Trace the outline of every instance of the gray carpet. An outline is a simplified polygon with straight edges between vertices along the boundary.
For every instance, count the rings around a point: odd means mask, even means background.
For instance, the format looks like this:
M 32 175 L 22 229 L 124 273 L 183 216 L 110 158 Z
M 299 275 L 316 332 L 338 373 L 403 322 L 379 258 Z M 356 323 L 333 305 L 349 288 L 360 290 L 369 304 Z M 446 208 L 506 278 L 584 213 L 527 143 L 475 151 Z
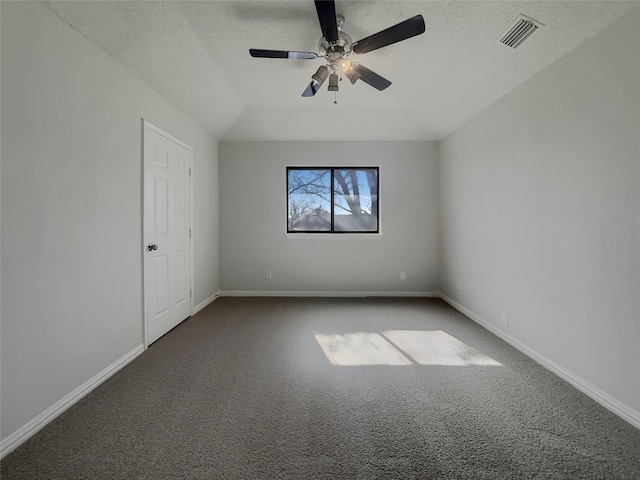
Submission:
M 151 348 L 2 461 L 1 479 L 513 479 L 640 479 L 640 432 L 441 301 L 434 299 L 323 299 L 291 298 L 253 299 L 221 298 L 156 342 Z

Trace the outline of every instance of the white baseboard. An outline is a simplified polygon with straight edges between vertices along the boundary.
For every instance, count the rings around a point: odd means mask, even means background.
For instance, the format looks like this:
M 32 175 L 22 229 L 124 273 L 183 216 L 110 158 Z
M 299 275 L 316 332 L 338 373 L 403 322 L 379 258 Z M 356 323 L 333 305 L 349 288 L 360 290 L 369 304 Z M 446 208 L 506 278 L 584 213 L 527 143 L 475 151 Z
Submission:
M 217 295 L 223 297 L 433 297 L 435 298 L 439 297 L 438 292 L 418 291 L 259 291 L 237 290 L 220 290 Z
M 4 439 L 0 441 L 0 458 L 2 458 L 14 450 L 74 404 L 142 353 L 144 352 L 144 346 L 141 344 L 103 370 L 76 389 L 51 406 Z
M 198 312 L 203 309 L 218 298 L 219 294 L 217 293 L 212 295 L 199 304 L 194 307 L 193 307 L 191 315 L 195 315 Z
M 438 296 L 469 318 L 514 347 L 550 371 L 566 381 L 578 389 L 609 410 L 634 426 L 640 429 L 640 413 L 616 399 L 602 390 L 542 355 L 524 343 L 518 340 L 493 324 L 460 304 L 443 293 L 438 290 Z

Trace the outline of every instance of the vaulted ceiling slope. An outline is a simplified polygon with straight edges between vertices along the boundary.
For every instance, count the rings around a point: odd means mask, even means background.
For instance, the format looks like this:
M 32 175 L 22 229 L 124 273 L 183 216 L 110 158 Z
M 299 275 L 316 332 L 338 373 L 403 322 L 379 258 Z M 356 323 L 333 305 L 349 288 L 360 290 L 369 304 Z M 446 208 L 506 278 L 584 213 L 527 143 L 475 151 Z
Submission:
M 354 85 L 341 81 L 337 99 L 324 87 L 313 98 L 300 97 L 322 60 L 251 59 L 248 48 L 317 51 L 321 33 L 313 0 L 180 2 L 134 1 L 49 1 L 44 2 L 53 12 L 217 138 L 227 140 L 437 140 L 448 134 L 522 83 L 637 6 L 637 2 L 547 1 L 456 2 L 452 1 L 336 1 L 337 12 L 346 18 L 344 29 L 355 41 L 421 13 L 427 29 L 423 35 L 357 57 L 357 61 L 394 82 L 382 93 L 360 81 Z M 497 40 L 521 13 L 545 25 L 515 50 L 500 44 Z

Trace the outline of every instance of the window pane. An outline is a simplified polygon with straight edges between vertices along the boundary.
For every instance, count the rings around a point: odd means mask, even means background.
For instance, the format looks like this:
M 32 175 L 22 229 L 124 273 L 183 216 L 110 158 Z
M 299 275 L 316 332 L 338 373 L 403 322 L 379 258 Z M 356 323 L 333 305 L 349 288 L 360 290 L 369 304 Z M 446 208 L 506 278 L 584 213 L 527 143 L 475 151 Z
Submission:
M 341 232 L 374 232 L 378 230 L 378 169 L 334 169 L 334 231 Z
M 288 232 L 308 232 L 331 231 L 331 215 L 330 211 L 331 191 L 331 169 L 288 169 Z

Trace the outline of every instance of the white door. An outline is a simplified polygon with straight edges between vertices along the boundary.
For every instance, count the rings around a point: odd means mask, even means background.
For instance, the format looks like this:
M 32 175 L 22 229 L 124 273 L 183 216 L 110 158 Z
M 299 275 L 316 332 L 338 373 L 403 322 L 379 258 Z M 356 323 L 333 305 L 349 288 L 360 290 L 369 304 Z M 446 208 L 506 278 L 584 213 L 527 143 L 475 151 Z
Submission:
M 190 180 L 192 148 L 148 122 L 144 121 L 143 141 L 144 177 L 144 278 L 146 326 L 145 330 L 147 346 L 152 343 L 188 317 L 191 312 L 191 301 Z

